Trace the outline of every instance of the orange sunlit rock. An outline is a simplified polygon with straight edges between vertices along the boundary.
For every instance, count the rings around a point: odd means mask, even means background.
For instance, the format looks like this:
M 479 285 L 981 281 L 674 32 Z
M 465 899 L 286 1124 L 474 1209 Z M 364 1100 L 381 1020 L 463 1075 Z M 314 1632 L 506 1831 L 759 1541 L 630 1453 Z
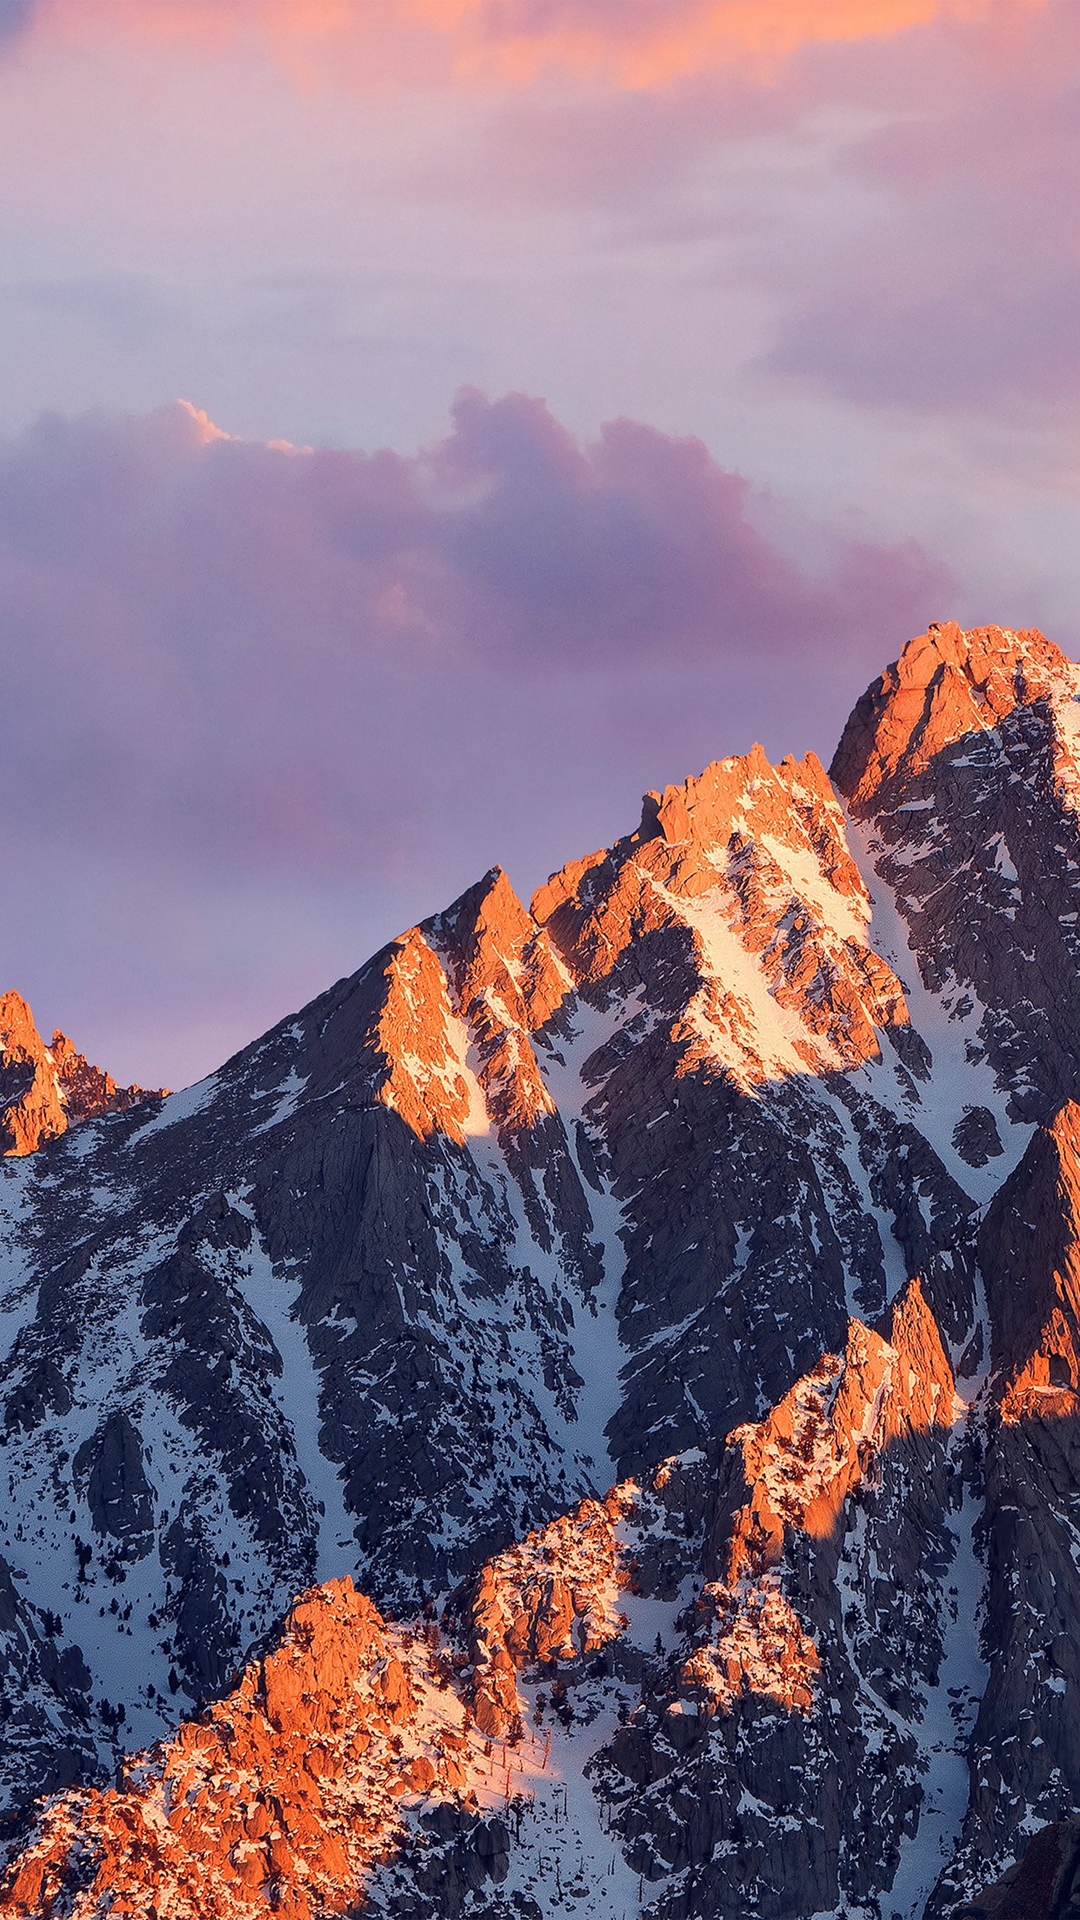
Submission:
M 101 1913 L 145 1915 L 159 1905 L 175 1920 L 231 1920 L 266 1907 L 302 1920 L 354 1911 L 371 1868 L 404 1841 L 404 1808 L 417 1793 L 459 1803 L 484 1774 L 481 1749 L 465 1729 L 462 1702 L 441 1683 L 431 1650 L 420 1637 L 389 1625 L 347 1578 L 313 1591 L 294 1606 L 280 1648 L 247 1668 L 235 1692 L 161 1746 L 128 1762 L 123 1788 L 67 1793 L 50 1803 L 0 1894 L 2 1920 L 38 1920 L 57 1900 L 74 1920 Z
M 496 869 L 445 913 L 408 932 L 388 950 L 381 1006 L 369 1043 L 384 1065 L 375 1096 L 423 1140 L 437 1132 L 460 1144 L 470 1134 L 494 1128 L 504 1137 L 525 1133 L 555 1111 L 529 1036 L 548 1021 L 568 993 L 569 983 L 545 933 L 523 907 L 502 871 Z
M 126 1761 L 121 1784 L 106 1791 L 72 1790 L 43 1805 L 32 1833 L 0 1886 L 0 1920 L 168 1913 L 170 1920 L 232 1920 L 267 1907 L 294 1920 L 320 1920 L 357 1911 L 372 1873 L 416 1840 L 410 1814 L 440 1804 L 467 1811 L 529 1791 L 529 1768 L 546 1764 L 546 1748 L 526 1726 L 516 1677 L 522 1668 L 574 1666 L 619 1637 L 629 1624 L 618 1602 L 634 1577 L 619 1531 L 639 1510 L 639 1489 L 626 1481 L 601 1500 L 587 1499 L 486 1563 L 468 1601 L 466 1653 L 442 1647 L 435 1619 L 413 1629 L 390 1625 L 349 1579 L 335 1580 L 296 1601 L 279 1647 L 248 1666 L 233 1692 L 159 1746 Z M 788 1531 L 823 1536 L 877 1453 L 903 1435 L 950 1424 L 956 1409 L 951 1372 L 917 1280 L 894 1307 L 890 1342 L 852 1321 L 844 1356 L 826 1355 L 761 1422 L 735 1430 L 728 1443 L 741 1460 L 746 1494 L 731 1523 L 724 1578 L 706 1584 L 698 1605 L 707 1636 L 678 1669 L 679 1691 L 715 1713 L 751 1692 L 792 1713 L 813 1711 L 820 1652 L 783 1589 Z M 659 1491 L 671 1475 L 670 1461 L 654 1477 Z M 503 1742 L 497 1771 L 491 1750 Z
M 987 731 L 1019 704 L 1037 698 L 1066 664 L 1060 650 L 1035 629 L 1019 632 L 993 627 L 965 632 L 954 622 L 936 625 L 912 641 L 858 702 L 846 728 L 832 766 L 833 777 L 857 813 L 869 812 L 892 781 L 924 771 L 942 750 L 966 735 Z
M 452 1016 L 443 969 L 419 929 L 413 929 L 393 945 L 385 970 L 385 993 L 373 1045 L 385 1063 L 385 1076 L 375 1095 L 382 1105 L 396 1112 L 415 1135 L 423 1140 L 437 1130 L 460 1144 L 464 1140 L 470 1108 L 470 1094 L 461 1049 L 455 1051 L 450 1027 Z
M 853 1066 L 881 1056 L 880 1032 L 903 1038 L 911 1027 L 901 983 L 868 943 L 868 894 L 846 844 L 842 814 L 817 756 L 772 766 L 758 745 L 748 754 L 717 762 L 682 786 L 646 795 L 640 828 L 614 848 L 554 875 L 533 897 L 533 914 L 546 928 L 574 979 L 590 990 L 603 990 L 636 965 L 645 941 L 670 954 L 667 991 L 684 1002 L 670 1029 L 682 1057 L 681 1072 L 726 1070 L 747 1089 L 795 1073 Z
M 58 1029 L 48 1047 L 39 1033 L 27 1002 L 14 990 L 0 995 L 0 1151 L 9 1156 L 20 1156 L 34 1151 L 46 1141 L 62 1135 L 70 1125 L 110 1111 L 122 1111 L 153 1095 L 136 1085 L 122 1088 L 106 1073 L 90 1063 Z
M 485 1565 L 471 1605 L 471 1642 L 474 1665 L 474 1697 L 477 1722 L 486 1734 L 502 1735 L 521 1705 L 515 1681 L 516 1670 L 527 1665 L 574 1662 L 601 1648 L 625 1629 L 625 1617 L 618 1608 L 618 1597 L 631 1578 L 616 1536 L 618 1521 L 634 1510 L 637 1488 L 629 1482 L 612 1489 L 604 1501 L 586 1500 L 545 1528 L 536 1531 Z
M 952 1426 L 958 1414 L 953 1375 L 919 1280 L 911 1280 L 893 1308 L 890 1342 L 853 1319 L 843 1356 L 826 1354 L 813 1371 L 802 1378 L 764 1420 L 734 1430 L 727 1446 L 740 1449 L 748 1497 L 733 1517 L 723 1578 L 707 1584 L 700 1599 L 710 1638 L 683 1666 L 680 1680 L 687 1689 L 704 1695 L 710 1707 L 727 1709 L 745 1692 L 759 1695 L 790 1711 L 809 1712 L 820 1662 L 817 1649 L 783 1590 L 785 1540 L 790 1530 L 823 1540 L 834 1532 L 849 1496 L 884 1449 L 906 1436 Z
M 432 923 L 431 937 L 439 949 L 452 984 L 455 1004 L 475 1052 L 475 1068 L 489 1116 L 499 1132 L 521 1132 L 555 1111 L 528 1035 L 545 1025 L 567 994 L 568 982 L 546 935 L 523 906 L 502 869 L 495 869 L 460 899 L 450 911 Z

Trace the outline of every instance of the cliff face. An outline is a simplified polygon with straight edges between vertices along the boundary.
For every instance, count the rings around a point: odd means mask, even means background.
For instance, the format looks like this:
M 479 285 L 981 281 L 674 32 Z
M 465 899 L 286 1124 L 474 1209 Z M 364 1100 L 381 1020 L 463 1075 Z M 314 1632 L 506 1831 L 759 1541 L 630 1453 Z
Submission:
M 5 1348 L 0 1423 L 7 1491 L 0 1583 L 0 1681 L 8 1712 L 0 1769 L 12 1853 L 0 1913 L 325 1914 L 541 1916 L 916 1920 L 1004 1882 L 1036 1826 L 1067 1823 L 1080 1799 L 1076 1565 L 1080 1007 L 1074 947 L 1080 910 L 1074 743 L 1080 676 L 1041 635 L 933 628 L 857 704 L 828 779 L 814 757 L 770 767 L 759 747 L 646 800 L 635 832 L 551 878 L 527 909 L 499 870 L 187 1092 L 148 1105 L 88 1067 L 60 1035 L 46 1050 L 17 995 L 0 1003 L 12 1154 L 1 1190 Z

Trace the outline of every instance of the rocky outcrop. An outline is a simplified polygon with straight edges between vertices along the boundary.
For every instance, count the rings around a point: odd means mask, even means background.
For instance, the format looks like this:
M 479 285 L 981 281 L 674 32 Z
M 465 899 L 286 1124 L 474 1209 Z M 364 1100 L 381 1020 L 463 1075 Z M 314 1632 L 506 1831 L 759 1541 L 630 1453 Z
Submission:
M 521 1715 L 523 1704 L 514 1679 L 517 1670 L 526 1666 L 546 1671 L 587 1659 L 620 1635 L 629 1623 L 618 1605 L 620 1592 L 631 1584 L 628 1558 L 617 1537 L 617 1522 L 635 1510 L 638 1492 L 632 1483 L 614 1488 L 602 1502 L 590 1499 L 489 1562 L 482 1571 L 469 1609 L 474 1714 L 482 1733 L 500 1738 Z
M 772 768 L 758 746 L 746 757 L 718 762 L 685 786 L 646 796 L 639 830 L 596 861 L 573 865 L 551 879 L 533 899 L 533 913 L 555 942 L 576 984 L 602 1000 L 643 986 L 649 1007 L 678 1019 L 688 1059 L 722 1060 L 738 1084 L 753 1087 L 779 1075 L 853 1064 L 880 1053 L 878 1030 L 905 1036 L 910 1025 L 901 985 L 865 939 L 869 905 L 864 884 L 844 842 L 843 819 L 816 757 Z M 752 992 L 758 980 L 768 999 Z
M 1080 1820 L 1072 1819 L 1042 1828 L 1031 1840 L 1019 1861 L 992 1885 L 980 1888 L 969 1902 L 956 1909 L 953 1920 L 1076 1920 L 1080 1913 Z
M 700 1603 L 709 1621 L 709 1637 L 682 1667 L 680 1682 L 698 1692 L 706 1711 L 730 1707 L 744 1694 L 758 1694 L 785 1708 L 807 1713 L 812 1709 L 821 1664 L 817 1649 L 784 1594 L 782 1571 L 788 1530 L 829 1541 L 841 1524 L 845 1503 L 888 1447 L 955 1425 L 958 1412 L 952 1372 L 918 1281 L 912 1281 L 893 1310 L 891 1341 L 852 1321 L 843 1355 L 826 1354 L 761 1423 L 735 1430 L 728 1449 L 741 1449 L 745 1497 L 729 1520 L 723 1498 L 712 1556 L 718 1577 L 706 1581 Z M 739 1468 L 732 1466 L 726 1487 L 739 1480 Z
M 121 1112 L 144 1101 L 163 1097 L 163 1091 L 150 1092 L 135 1085 L 120 1089 L 113 1078 L 88 1062 L 67 1036 L 57 1029 L 48 1048 L 37 1030 L 28 1004 L 17 992 L 0 994 L 0 1152 L 13 1157 L 33 1152 L 44 1143 L 63 1134 L 69 1126 L 106 1112 Z
M 905 1838 L 935 1823 L 935 1790 L 919 1734 L 928 1712 L 949 1683 L 948 1643 L 958 1621 L 943 1592 L 958 1549 L 949 1525 L 957 1503 L 964 1416 L 935 1322 L 915 1281 L 893 1309 L 889 1339 L 853 1321 L 843 1355 L 826 1355 L 762 1422 L 732 1434 L 721 1466 L 689 1651 L 678 1653 L 611 1746 L 609 1765 L 631 1789 L 611 1785 L 630 1859 L 648 1880 L 663 1883 L 646 1911 L 683 1920 L 754 1909 L 811 1914 L 899 1902 L 895 1884 Z M 962 1737 L 953 1728 L 952 1764 L 961 1766 Z
M 431 936 L 444 957 L 455 1001 L 475 1051 L 477 1076 L 491 1120 L 503 1136 L 526 1133 L 557 1110 L 531 1045 L 530 1035 L 548 1024 L 566 997 L 570 984 L 545 935 L 518 899 L 503 872 L 497 868 L 430 925 Z
M 106 1113 L 123 1112 L 148 1100 L 159 1100 L 167 1097 L 168 1089 L 145 1089 L 136 1084 L 124 1087 L 118 1086 L 111 1076 L 88 1061 L 58 1028 L 53 1034 L 49 1049 L 58 1076 L 61 1099 L 69 1126 Z
M 1044 1126 L 1037 1129 L 1022 1161 L 991 1204 L 981 1236 L 980 1261 L 986 1280 L 995 1388 L 1005 1422 L 1016 1425 L 1028 1417 L 1069 1417 L 1080 1410 L 1080 1108 L 1070 1101 Z
M 265 1908 L 298 1920 L 355 1912 L 373 1865 L 427 1838 L 409 1819 L 420 1805 L 474 1806 L 485 1776 L 481 1743 L 469 1730 L 444 1665 L 424 1638 L 389 1627 L 347 1578 L 311 1592 L 294 1605 L 281 1646 L 248 1667 L 235 1691 L 163 1745 L 128 1760 L 121 1783 L 105 1791 L 75 1791 L 47 1805 L 0 1893 L 3 1920 L 31 1920 L 56 1908 L 79 1920 L 107 1910 L 111 1916 L 167 1912 L 175 1920 L 227 1920 Z M 487 1873 L 499 1873 L 499 1847 L 487 1853 Z M 442 1877 L 448 1895 L 454 1892 L 451 1859 Z
M 599 1283 L 603 1265 L 592 1239 L 593 1223 L 584 1181 L 532 1038 L 538 1033 L 572 1033 L 566 1002 L 574 1001 L 570 982 L 545 933 L 526 910 L 500 869 L 495 869 L 426 929 L 445 966 L 450 997 L 463 1029 L 482 1105 L 479 1128 L 490 1127 L 520 1196 L 529 1231 L 545 1254 L 555 1251 L 586 1293 Z
M 964 632 L 954 623 L 935 623 L 924 635 L 917 637 L 859 700 L 847 724 L 831 768 L 832 777 L 857 811 L 876 814 L 895 792 L 908 793 L 911 781 L 935 769 L 939 756 L 966 736 L 992 732 L 1018 708 L 1051 698 L 1069 667 L 1058 649 L 1036 630 L 1018 632 L 994 627 Z
M 1061 1822 L 1080 1804 L 1080 1760 L 1075 1733 L 1080 1717 L 1080 1656 L 1075 1645 L 1080 1593 L 1075 1545 L 1080 1519 L 1080 1400 L 1077 1393 L 1080 1212 L 1080 1110 L 1071 1102 L 1035 1133 L 1023 1158 L 988 1210 L 979 1245 L 991 1327 L 991 1372 L 985 1435 L 983 1532 L 988 1568 L 986 1640 L 994 1653 L 973 1736 L 970 1801 L 961 1846 L 937 1893 L 934 1913 L 948 1914 L 959 1899 L 971 1897 L 1017 1858 L 1034 1822 Z

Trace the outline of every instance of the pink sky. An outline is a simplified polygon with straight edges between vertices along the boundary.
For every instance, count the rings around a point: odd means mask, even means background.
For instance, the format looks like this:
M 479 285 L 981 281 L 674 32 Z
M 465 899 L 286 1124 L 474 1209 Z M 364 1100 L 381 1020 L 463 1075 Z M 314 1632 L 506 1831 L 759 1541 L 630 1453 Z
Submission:
M 849 704 L 910 628 L 934 617 L 1038 623 L 1073 649 L 1080 595 L 1076 510 L 1080 239 L 1075 217 L 1080 16 L 1066 0 L 399 0 L 0 0 L 0 595 L 6 638 L 7 889 L 30 903 L 7 937 L 3 976 L 124 1075 L 187 1080 L 500 859 L 521 887 L 633 822 L 640 790 L 763 737 L 771 751 L 828 749 Z

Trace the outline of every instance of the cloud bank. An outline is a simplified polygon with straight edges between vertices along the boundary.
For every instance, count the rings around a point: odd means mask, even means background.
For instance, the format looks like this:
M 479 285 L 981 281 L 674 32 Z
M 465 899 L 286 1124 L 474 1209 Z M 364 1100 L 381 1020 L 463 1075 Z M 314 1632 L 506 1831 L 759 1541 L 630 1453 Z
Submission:
M 634 824 L 640 791 L 763 737 L 774 751 L 830 746 L 853 696 L 910 631 L 951 607 L 948 577 L 917 548 L 861 544 L 795 525 L 693 442 L 620 420 L 583 446 L 536 399 L 460 394 L 447 437 L 421 454 L 299 451 L 232 440 L 186 404 L 141 416 L 48 417 L 0 455 L 0 620 L 8 655 L 0 720 L 8 902 L 33 878 L 48 909 L 18 936 L 53 999 L 47 1012 L 105 1051 L 114 1070 L 178 1082 L 215 1063 L 211 1048 L 240 1043 L 500 859 L 526 891 L 555 864 Z M 172 1035 L 154 1041 L 153 1009 Z

